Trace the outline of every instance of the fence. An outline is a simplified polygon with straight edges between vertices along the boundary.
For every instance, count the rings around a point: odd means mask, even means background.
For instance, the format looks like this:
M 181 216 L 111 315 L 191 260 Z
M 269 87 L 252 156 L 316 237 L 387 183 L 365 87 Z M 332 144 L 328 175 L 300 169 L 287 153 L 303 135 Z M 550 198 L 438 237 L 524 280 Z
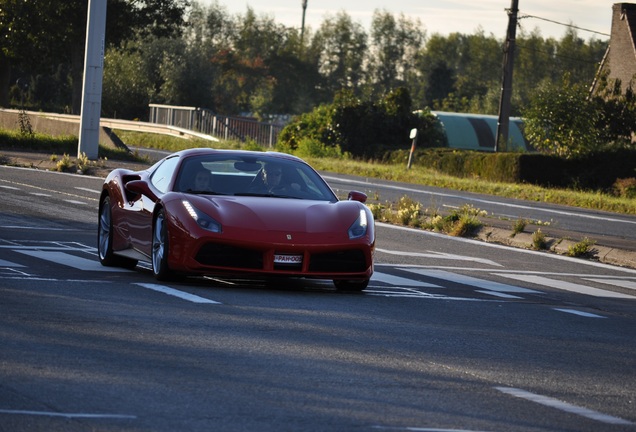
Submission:
M 191 107 L 150 104 L 150 123 L 169 125 L 195 131 L 225 140 L 234 139 L 242 141 L 251 140 L 262 146 L 272 147 L 277 141 L 279 135 L 284 125 L 278 124 L 261 122 L 247 118 L 220 116 L 207 109 Z

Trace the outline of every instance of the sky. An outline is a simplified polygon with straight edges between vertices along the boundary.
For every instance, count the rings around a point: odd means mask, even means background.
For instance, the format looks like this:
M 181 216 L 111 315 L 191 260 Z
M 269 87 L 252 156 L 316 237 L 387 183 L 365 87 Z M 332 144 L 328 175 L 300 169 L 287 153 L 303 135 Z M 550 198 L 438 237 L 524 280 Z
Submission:
M 437 33 L 445 35 L 455 32 L 466 34 L 473 34 L 481 28 L 485 33 L 503 39 L 506 35 L 508 16 L 506 10 L 511 7 L 512 0 L 326 0 L 307 0 L 305 26 L 317 30 L 326 17 L 334 17 L 339 11 L 344 11 L 356 22 L 360 23 L 368 32 L 374 10 L 388 11 L 397 17 L 402 13 L 413 20 L 419 19 L 427 35 Z M 560 39 L 566 30 L 565 26 L 544 20 L 549 20 L 607 34 L 603 35 L 577 29 L 579 37 L 588 40 L 593 37 L 600 40 L 607 40 L 611 31 L 612 5 L 620 2 L 611 0 L 518 0 L 519 16 L 530 15 L 538 18 L 523 17 L 518 21 L 524 31 L 530 32 L 538 27 L 542 36 Z M 244 14 L 249 6 L 259 15 L 266 15 L 273 18 L 276 22 L 289 27 L 301 28 L 302 16 L 302 0 L 197 0 L 200 4 L 209 5 L 216 1 L 232 14 Z

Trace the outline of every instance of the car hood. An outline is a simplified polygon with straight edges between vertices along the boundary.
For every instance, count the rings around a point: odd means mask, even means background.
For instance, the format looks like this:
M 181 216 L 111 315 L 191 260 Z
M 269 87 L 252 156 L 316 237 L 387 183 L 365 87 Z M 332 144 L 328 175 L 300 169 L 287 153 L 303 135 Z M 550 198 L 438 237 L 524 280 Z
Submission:
M 268 231 L 280 231 L 302 233 L 322 233 L 338 231 L 346 231 L 356 220 L 363 205 L 355 201 L 346 201 L 332 202 L 266 197 L 223 197 L 215 196 L 203 197 L 194 205 L 205 207 L 200 209 L 216 219 L 223 225 L 224 229 L 231 227 L 247 230 Z

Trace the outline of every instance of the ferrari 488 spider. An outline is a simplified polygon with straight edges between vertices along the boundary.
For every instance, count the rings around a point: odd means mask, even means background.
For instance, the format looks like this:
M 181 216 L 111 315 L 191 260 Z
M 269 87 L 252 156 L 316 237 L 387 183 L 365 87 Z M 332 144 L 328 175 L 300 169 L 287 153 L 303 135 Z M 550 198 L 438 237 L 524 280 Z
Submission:
M 105 180 L 99 204 L 98 249 L 100 262 L 106 266 L 135 267 L 139 260 L 150 261 L 156 279 L 165 280 L 177 275 L 203 275 L 208 274 L 247 277 L 281 276 L 331 279 L 339 290 L 364 290 L 373 272 L 373 256 L 375 240 L 373 215 L 365 205 L 366 195 L 360 192 L 351 191 L 347 200 L 340 201 L 322 177 L 305 162 L 296 157 L 280 153 L 201 149 L 192 149 L 175 153 L 161 160 L 145 171 L 138 172 L 122 169 L 113 170 Z

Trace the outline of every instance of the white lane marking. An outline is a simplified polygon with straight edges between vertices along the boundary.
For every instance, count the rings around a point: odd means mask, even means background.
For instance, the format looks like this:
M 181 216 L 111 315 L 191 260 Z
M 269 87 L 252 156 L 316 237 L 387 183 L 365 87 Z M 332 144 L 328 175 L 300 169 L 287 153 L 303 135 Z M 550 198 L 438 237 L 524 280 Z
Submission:
M 138 417 L 134 415 L 114 414 L 100 414 L 78 413 L 65 413 L 41 411 L 19 410 L 14 410 L 0 409 L 0 413 L 5 414 L 23 415 L 42 416 L 56 417 L 73 418 L 94 418 L 117 419 L 135 419 Z
M 5 245 L 0 245 L 0 249 L 10 249 L 14 251 L 30 250 L 41 251 L 76 251 L 81 252 L 92 253 L 97 249 L 90 247 L 75 243 L 71 245 L 58 242 L 46 242 L 34 241 L 32 245 L 19 245 L 15 244 Z M 79 246 L 72 246 L 77 245 Z
M 42 197 L 49 197 L 53 196 L 51 194 L 43 193 L 31 192 L 30 195 Z
M 375 250 L 382 253 L 401 256 L 416 257 L 438 259 L 443 259 L 457 261 L 468 261 L 477 262 L 494 266 L 502 267 L 502 265 L 493 261 L 485 259 L 474 257 L 451 254 L 429 251 L 427 253 L 423 253 L 399 251 L 387 250 L 389 249 L 376 248 Z
M 19 264 L 8 261 L 1 259 L 0 260 L 0 267 L 24 267 L 24 266 Z
M 636 281 L 625 280 L 615 279 L 590 278 L 589 278 L 584 278 L 582 279 L 605 284 L 613 285 L 620 287 L 629 289 L 636 290 Z
M 7 229 L 22 229 L 32 231 L 30 230 L 62 231 L 78 231 L 78 229 L 72 228 L 73 229 L 65 228 L 44 227 L 30 226 L 21 226 L 3 225 L 5 226 L 0 226 L 0 228 Z M 0 247 L 4 247 L 6 248 L 9 246 L 0 246 Z
M 448 429 L 432 428 L 410 427 L 377 426 L 374 426 L 371 428 L 379 430 L 397 431 L 418 432 L 487 432 L 485 431 L 472 430 L 458 429 Z
M 451 236 L 444 234 L 399 225 L 395 225 L 379 222 L 375 222 L 375 226 L 386 228 L 407 231 L 411 233 L 416 234 L 435 237 L 447 240 L 476 245 L 483 248 L 484 247 L 499 249 L 522 254 L 528 254 L 552 260 L 559 260 L 595 267 L 614 270 L 632 274 L 636 274 L 636 269 L 634 269 L 601 263 L 596 261 L 584 260 L 580 258 L 570 257 L 565 255 L 553 254 L 542 251 L 536 251 L 528 249 L 522 249 L 495 243 L 488 242 L 467 238 Z
M 327 175 L 323 175 L 324 178 L 330 181 L 371 186 L 375 185 L 383 188 L 428 195 L 433 195 L 454 198 L 505 207 L 536 211 L 561 215 L 564 215 L 588 219 L 621 223 L 636 224 L 636 220 L 629 220 L 584 214 L 565 211 L 517 204 L 507 203 L 453 194 L 428 191 L 424 191 L 412 188 L 385 184 L 373 183 L 365 181 L 338 178 Z
M 553 308 L 554 310 L 558 311 L 572 314 L 590 318 L 606 318 L 606 317 L 599 315 L 585 312 L 576 310 L 575 309 L 557 308 Z
M 507 274 L 499 273 L 496 275 L 504 277 L 553 288 L 566 291 L 599 297 L 630 299 L 636 299 L 636 296 L 629 295 L 595 288 L 587 286 L 569 282 L 551 279 L 542 276 L 514 274 Z
M 85 271 L 116 272 L 132 272 L 130 270 L 114 267 L 108 267 L 102 266 L 97 260 L 83 258 L 62 252 L 56 251 L 22 250 L 15 250 L 17 252 L 37 258 L 53 262 Z
M 623 419 L 567 403 L 553 398 L 540 395 L 519 389 L 508 387 L 494 387 L 500 392 L 537 403 L 563 411 L 581 416 L 609 424 L 620 425 L 633 425 L 634 423 Z
M 88 188 L 80 187 L 75 187 L 76 191 L 77 190 L 85 191 L 91 193 L 99 194 L 102 192 L 99 190 L 92 189 Z
M 485 290 L 478 290 L 475 292 L 477 292 L 501 298 L 512 299 L 521 299 L 524 297 L 521 297 L 504 293 L 500 292 L 491 291 Z
M 87 203 L 81 201 L 75 200 L 62 200 L 64 201 L 71 204 L 86 205 Z
M 377 282 L 381 282 L 393 285 L 400 286 L 423 287 L 438 288 L 442 288 L 441 286 L 424 282 L 418 281 L 411 279 L 392 275 L 379 272 L 374 272 L 372 276 L 371 281 Z
M 440 270 L 417 269 L 407 268 L 404 270 L 411 272 L 431 277 L 448 281 L 472 286 L 490 291 L 509 293 L 538 293 L 538 291 L 520 287 L 472 277 Z
M 196 303 L 213 304 L 221 304 L 221 303 L 191 294 L 187 293 L 171 288 L 162 285 L 146 283 L 134 283 L 136 285 L 155 291 L 180 298 L 188 301 Z
M 64 195 L 68 196 L 84 198 L 88 200 L 98 201 L 99 197 L 93 198 L 81 197 L 81 196 L 71 193 L 58 190 L 49 189 L 33 185 L 32 184 L 22 183 L 0 179 L 1 182 L 9 183 L 17 186 L 21 186 L 41 191 Z M 79 177 L 86 181 L 90 178 L 87 176 L 70 173 L 64 173 L 49 171 L 47 173 L 70 176 Z M 8 168 L 21 169 L 27 170 L 34 171 L 29 168 L 13 167 Z M 3 169 L 7 166 L 2 166 Z
M 421 292 L 410 290 L 395 291 L 387 290 L 376 290 L 367 288 L 364 292 L 365 295 L 396 298 L 415 298 L 435 300 L 456 301 L 485 302 L 491 302 L 495 300 L 489 300 L 470 298 L 456 297 L 452 297 L 444 295 L 425 293 L 427 292 Z
M 3 185 L 0 185 L 0 188 L 11 190 L 20 190 L 20 189 L 15 187 Z

